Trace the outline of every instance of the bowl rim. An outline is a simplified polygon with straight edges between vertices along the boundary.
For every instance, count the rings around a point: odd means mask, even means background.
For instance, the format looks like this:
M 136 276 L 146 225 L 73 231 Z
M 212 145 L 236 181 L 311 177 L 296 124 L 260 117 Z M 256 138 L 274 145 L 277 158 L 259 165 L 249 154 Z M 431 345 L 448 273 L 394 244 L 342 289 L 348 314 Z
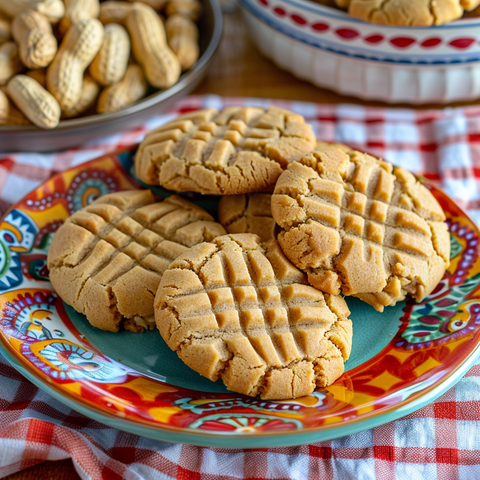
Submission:
M 458 65 L 471 65 L 480 63 L 480 28 L 465 30 L 454 29 L 450 26 L 446 29 L 441 26 L 427 27 L 401 27 L 376 24 L 352 18 L 346 12 L 340 11 L 340 17 L 334 8 L 315 4 L 306 0 L 239 0 L 242 10 L 249 13 L 258 20 L 278 33 L 303 44 L 334 54 L 365 61 L 388 64 L 442 68 Z M 473 46 L 472 48 L 462 47 L 457 48 L 455 42 L 464 35 Z M 441 41 L 433 51 L 429 46 L 424 47 L 422 43 L 435 37 Z M 343 36 L 341 29 L 353 29 L 356 37 Z M 380 36 L 383 41 L 371 43 L 367 40 L 369 35 Z M 409 40 L 404 46 L 398 46 L 393 40 Z M 316 22 L 326 23 L 326 29 L 316 29 Z M 329 17 L 323 15 L 324 9 L 328 10 Z M 299 22 L 296 16 L 305 17 Z M 480 16 L 477 21 L 480 27 Z
M 192 68 L 180 76 L 179 80 L 171 87 L 159 92 L 153 93 L 140 101 L 126 108 L 117 111 L 91 115 L 71 119 L 61 120 L 58 126 L 53 129 L 43 129 L 34 125 L 19 126 L 11 125 L 0 125 L 0 132 L 3 134 L 10 133 L 43 132 L 69 130 L 81 127 L 91 127 L 96 125 L 100 126 L 105 123 L 134 115 L 141 111 L 146 110 L 179 93 L 188 84 L 190 79 L 196 77 L 198 73 L 202 71 L 215 52 L 219 44 L 222 35 L 223 27 L 223 21 L 222 12 L 219 0 L 202 0 L 206 3 L 209 3 L 212 9 L 213 25 L 211 37 L 203 53 Z
M 362 20 L 351 16 L 345 10 L 339 9 L 325 5 L 319 4 L 309 0 L 275 0 L 276 3 L 282 3 L 302 8 L 303 10 L 323 15 L 323 16 L 338 20 L 346 21 L 357 24 L 367 25 L 378 28 L 384 28 L 388 30 L 393 29 L 399 29 L 407 31 L 412 31 L 420 32 L 424 30 L 432 31 L 432 29 L 438 30 L 445 29 L 457 29 L 470 28 L 476 26 L 480 26 L 480 16 L 471 18 L 459 19 L 439 25 L 425 26 L 403 26 L 379 24 Z M 253 3 L 255 0 L 242 0 L 247 2 L 250 1 Z

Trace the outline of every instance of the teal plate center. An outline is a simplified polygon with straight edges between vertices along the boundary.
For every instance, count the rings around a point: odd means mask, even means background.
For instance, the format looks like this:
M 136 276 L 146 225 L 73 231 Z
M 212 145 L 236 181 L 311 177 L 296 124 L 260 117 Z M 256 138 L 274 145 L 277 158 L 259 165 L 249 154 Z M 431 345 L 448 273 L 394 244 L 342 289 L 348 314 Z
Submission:
M 76 329 L 89 341 L 92 346 L 113 360 L 122 364 L 145 375 L 178 387 L 212 393 L 227 393 L 228 391 L 221 380 L 213 382 L 202 376 L 185 365 L 176 354 L 165 343 L 157 330 L 140 333 L 133 333 L 128 331 L 110 332 L 103 331 L 91 326 L 85 316 L 77 312 L 71 307 L 65 304 L 65 308 Z M 345 366 L 345 371 L 350 370 L 364 363 L 379 353 L 392 339 L 399 330 L 405 302 L 401 302 L 393 307 L 387 307 L 383 313 L 377 312 L 374 308 L 358 299 L 354 298 L 345 298 L 351 312 L 350 317 L 353 323 L 353 343 L 351 355 Z

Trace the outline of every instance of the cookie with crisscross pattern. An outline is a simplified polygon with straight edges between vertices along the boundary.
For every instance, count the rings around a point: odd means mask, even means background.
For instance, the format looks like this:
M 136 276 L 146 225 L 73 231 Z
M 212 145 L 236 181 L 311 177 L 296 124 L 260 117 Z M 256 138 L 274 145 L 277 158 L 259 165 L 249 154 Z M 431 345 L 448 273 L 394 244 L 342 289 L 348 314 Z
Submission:
M 343 373 L 345 360 L 350 356 L 352 329 L 348 308 L 342 297 L 324 294 L 308 284 L 305 275 L 290 263 L 275 240 L 261 244 L 255 234 L 234 234 L 218 237 L 212 241 L 197 245 L 178 257 L 164 273 L 155 298 L 155 318 L 162 337 L 188 366 L 213 381 L 221 378 L 230 390 L 267 399 L 285 399 L 310 394 L 316 386 L 323 387 L 332 383 Z
M 276 224 L 272 217 L 271 208 L 271 193 L 250 193 L 252 194 L 234 195 L 225 195 L 220 197 L 218 208 L 218 220 L 227 231 L 229 233 L 253 233 L 259 236 L 262 241 L 266 241 L 276 237 Z M 347 152 L 353 150 L 345 144 L 325 142 L 317 140 L 316 149 L 320 150 L 324 148 L 336 147 Z
M 177 256 L 192 246 L 226 233 L 221 225 L 213 221 L 212 217 L 201 208 L 178 196 L 172 196 L 162 201 L 157 201 L 149 190 L 135 190 L 108 194 L 70 216 L 56 233 L 49 248 L 48 261 L 51 283 L 61 298 L 78 311 L 86 315 L 91 324 L 103 330 L 118 331 L 120 327 L 136 332 L 154 328 L 153 307 L 154 297 L 163 272 Z
M 179 191 L 192 191 L 207 194 L 227 195 L 254 192 L 272 191 L 276 180 L 282 171 L 289 163 L 298 159 L 315 148 L 315 138 L 310 125 L 306 124 L 302 116 L 281 108 L 271 107 L 267 110 L 255 107 L 229 107 L 220 112 L 212 108 L 189 113 L 147 134 L 140 146 L 135 158 L 136 175 L 147 184 L 160 185 L 168 189 Z
M 410 293 L 418 302 L 426 297 L 440 281 L 449 263 L 450 243 L 444 212 L 429 190 L 407 171 L 363 153 L 325 146 L 290 165 L 277 182 L 272 199 L 272 216 L 282 229 L 278 236 L 281 247 L 293 264 L 307 273 L 310 283 L 325 292 L 335 294 L 355 295 L 382 311 L 384 306 L 393 305 Z
M 271 212 L 271 199 L 272 195 L 269 193 L 252 193 L 254 194 L 234 195 L 227 195 L 220 198 L 218 206 L 218 217 L 219 221 L 229 233 L 253 233 L 259 236 L 262 241 L 266 241 L 275 238 L 275 229 L 276 225 Z

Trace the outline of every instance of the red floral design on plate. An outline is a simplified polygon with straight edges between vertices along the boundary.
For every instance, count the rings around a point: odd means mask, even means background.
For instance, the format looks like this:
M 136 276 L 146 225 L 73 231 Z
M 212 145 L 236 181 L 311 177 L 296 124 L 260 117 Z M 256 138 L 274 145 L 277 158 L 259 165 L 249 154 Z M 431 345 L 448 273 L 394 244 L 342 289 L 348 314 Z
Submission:
M 421 47 L 428 48 L 434 47 L 442 43 L 442 39 L 437 37 L 434 37 L 426 39 L 420 43 Z
M 474 43 L 476 39 L 474 38 L 461 38 L 448 42 L 450 46 L 460 49 L 465 49 L 469 47 Z
M 359 33 L 355 30 L 347 28 L 340 28 L 335 31 L 336 34 L 342 38 L 347 39 L 351 39 L 355 38 L 359 36 Z
M 411 37 L 397 37 L 390 39 L 390 43 L 396 47 L 401 48 L 406 48 L 416 42 L 416 39 L 415 39 Z
M 294 22 L 302 26 L 307 24 L 307 21 L 301 16 L 297 14 L 291 14 L 291 17 Z
M 282 16 L 282 17 L 286 15 L 286 11 L 282 8 L 280 7 L 276 7 L 275 6 L 274 11 L 277 15 Z
M 378 43 L 384 40 L 384 38 L 382 35 L 374 34 L 364 38 L 364 42 L 365 41 L 372 44 Z
M 312 29 L 316 30 L 317 31 L 322 32 L 327 30 L 331 27 L 327 24 L 323 23 L 316 23 L 312 25 Z

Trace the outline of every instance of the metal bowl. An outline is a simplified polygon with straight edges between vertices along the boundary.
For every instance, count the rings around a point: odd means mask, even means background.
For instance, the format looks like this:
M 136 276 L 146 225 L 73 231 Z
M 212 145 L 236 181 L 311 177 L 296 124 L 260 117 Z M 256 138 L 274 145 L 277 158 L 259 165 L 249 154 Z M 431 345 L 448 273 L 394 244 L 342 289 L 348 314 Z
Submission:
M 87 141 L 138 126 L 152 116 L 169 108 L 173 103 L 186 95 L 194 89 L 206 75 L 208 66 L 219 43 L 221 37 L 223 20 L 219 0 L 201 0 L 203 5 L 203 13 L 199 22 L 200 38 L 200 55 L 199 59 L 192 69 L 182 75 L 175 85 L 166 90 L 154 93 L 137 103 L 125 109 L 116 112 L 92 115 L 75 119 L 61 121 L 58 127 L 49 131 L 33 126 L 0 126 L 0 152 L 25 151 L 43 152 L 63 149 L 79 145 Z

